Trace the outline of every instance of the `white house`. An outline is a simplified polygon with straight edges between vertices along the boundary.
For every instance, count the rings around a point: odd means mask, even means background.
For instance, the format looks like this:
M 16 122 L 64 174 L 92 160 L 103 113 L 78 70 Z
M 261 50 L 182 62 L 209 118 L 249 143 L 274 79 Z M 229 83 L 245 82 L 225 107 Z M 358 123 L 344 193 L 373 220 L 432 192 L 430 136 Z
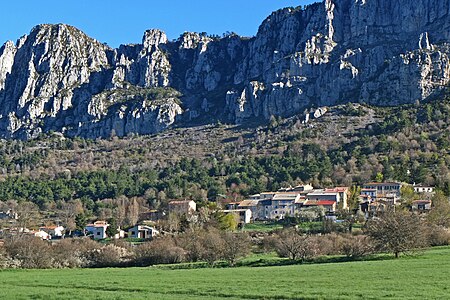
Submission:
M 137 225 L 127 230 L 129 231 L 128 232 L 128 237 L 131 238 L 147 239 L 151 239 L 158 235 L 159 231 L 152 227 L 143 225 Z
M 59 226 L 53 225 L 54 226 L 50 226 L 40 227 L 41 232 L 42 231 L 44 231 L 49 234 L 51 238 L 62 238 L 64 235 L 65 229 L 63 226 Z
M 433 194 L 435 189 L 434 187 L 428 186 L 418 185 L 414 185 L 413 188 L 415 193 L 424 193 Z
M 86 231 L 93 234 L 93 239 L 98 240 L 104 239 L 108 237 L 107 236 L 106 231 L 109 226 L 109 224 L 105 221 L 98 221 L 91 224 L 86 225 L 85 230 Z
M 18 219 L 18 215 L 17 213 L 12 211 L 13 210 L 9 210 L 5 212 L 0 212 L 0 220 L 16 220 Z
M 339 195 L 339 201 L 336 203 L 341 204 L 342 208 L 345 209 L 348 207 L 347 202 L 348 198 L 349 188 L 347 187 L 335 187 L 333 188 L 329 188 L 325 189 L 325 192 L 338 193 Z
M 402 184 L 397 182 L 383 182 L 385 183 L 371 182 L 373 183 L 368 183 L 363 186 L 364 189 L 376 189 L 377 191 L 377 197 L 384 197 L 388 195 L 395 195 L 399 198 L 401 193 Z
M 34 235 L 34 236 L 42 239 L 43 240 L 47 240 L 51 239 L 51 237 L 47 232 L 40 230 L 38 231 L 31 231 L 28 233 Z
M 377 189 L 362 188 L 360 194 L 362 196 L 367 196 L 371 199 L 376 199 L 377 193 Z

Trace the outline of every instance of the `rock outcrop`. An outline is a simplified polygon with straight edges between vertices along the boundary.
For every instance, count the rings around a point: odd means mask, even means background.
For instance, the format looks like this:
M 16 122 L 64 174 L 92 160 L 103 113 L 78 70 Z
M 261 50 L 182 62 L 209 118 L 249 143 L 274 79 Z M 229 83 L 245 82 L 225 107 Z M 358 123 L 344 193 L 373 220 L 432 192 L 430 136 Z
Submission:
M 291 116 L 312 108 L 348 102 L 363 102 L 375 105 L 394 105 L 422 100 L 438 95 L 450 82 L 450 3 L 446 0 L 326 0 L 303 8 L 285 8 L 271 14 L 261 25 L 255 38 L 244 38 L 232 33 L 221 38 L 195 33 L 185 33 L 173 42 L 160 30 L 146 30 L 141 44 L 121 46 L 116 50 L 88 37 L 76 28 L 66 25 L 39 25 L 15 43 L 7 42 L 0 50 L 0 136 L 8 138 L 31 138 L 50 130 L 62 132 L 70 136 L 105 137 L 115 134 L 119 135 L 156 133 L 178 122 L 190 123 L 194 118 L 206 122 L 220 119 L 230 122 L 241 123 L 268 120 L 271 115 Z

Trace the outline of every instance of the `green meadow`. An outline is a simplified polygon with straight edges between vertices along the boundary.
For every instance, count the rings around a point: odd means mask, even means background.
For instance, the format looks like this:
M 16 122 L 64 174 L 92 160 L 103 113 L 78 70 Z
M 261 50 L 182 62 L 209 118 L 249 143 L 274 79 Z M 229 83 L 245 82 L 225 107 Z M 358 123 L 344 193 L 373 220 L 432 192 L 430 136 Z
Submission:
M 155 267 L 149 268 L 97 269 L 29 270 L 10 270 L 0 271 L 0 299 L 446 299 L 450 299 L 450 247 L 429 249 L 420 255 L 404 256 L 399 259 L 392 259 L 338 263 L 311 264 L 269 267 L 211 268 L 199 269 L 168 269 Z

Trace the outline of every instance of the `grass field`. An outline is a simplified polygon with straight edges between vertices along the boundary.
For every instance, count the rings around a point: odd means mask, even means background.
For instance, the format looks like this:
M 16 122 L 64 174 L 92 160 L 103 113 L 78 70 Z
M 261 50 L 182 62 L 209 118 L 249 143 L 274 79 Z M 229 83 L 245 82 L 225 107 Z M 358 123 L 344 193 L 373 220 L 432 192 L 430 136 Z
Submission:
M 445 299 L 450 299 L 450 247 L 427 250 L 424 255 L 376 261 L 298 265 L 280 267 L 205 269 L 181 270 L 167 270 L 155 268 L 53 270 L 9 270 L 0 272 L 0 299 Z

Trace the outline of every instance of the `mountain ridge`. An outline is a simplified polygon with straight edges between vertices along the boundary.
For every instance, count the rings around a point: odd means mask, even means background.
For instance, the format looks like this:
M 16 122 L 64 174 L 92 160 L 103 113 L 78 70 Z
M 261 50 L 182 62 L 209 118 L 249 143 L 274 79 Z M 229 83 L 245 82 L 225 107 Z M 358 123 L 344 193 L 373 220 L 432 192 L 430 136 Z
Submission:
M 189 124 L 201 119 L 211 122 L 219 120 L 233 123 L 266 122 L 272 115 L 286 117 L 302 113 L 308 108 L 350 102 L 362 102 L 377 105 L 394 105 L 430 99 L 446 88 L 450 79 L 450 4 L 443 0 L 400 1 L 376 0 L 326 0 L 300 8 L 287 8 L 276 11 L 263 21 L 255 37 L 247 38 L 232 34 L 219 38 L 197 33 L 186 32 L 177 39 L 170 42 L 164 32 L 154 29 L 145 31 L 141 44 L 122 45 L 114 49 L 89 37 L 75 27 L 63 24 L 51 25 L 45 24 L 34 27 L 30 34 L 19 39 L 17 43 L 7 42 L 0 50 L 0 136 L 4 138 L 32 138 L 49 131 L 61 132 L 67 135 L 91 138 L 155 133 L 175 124 Z

